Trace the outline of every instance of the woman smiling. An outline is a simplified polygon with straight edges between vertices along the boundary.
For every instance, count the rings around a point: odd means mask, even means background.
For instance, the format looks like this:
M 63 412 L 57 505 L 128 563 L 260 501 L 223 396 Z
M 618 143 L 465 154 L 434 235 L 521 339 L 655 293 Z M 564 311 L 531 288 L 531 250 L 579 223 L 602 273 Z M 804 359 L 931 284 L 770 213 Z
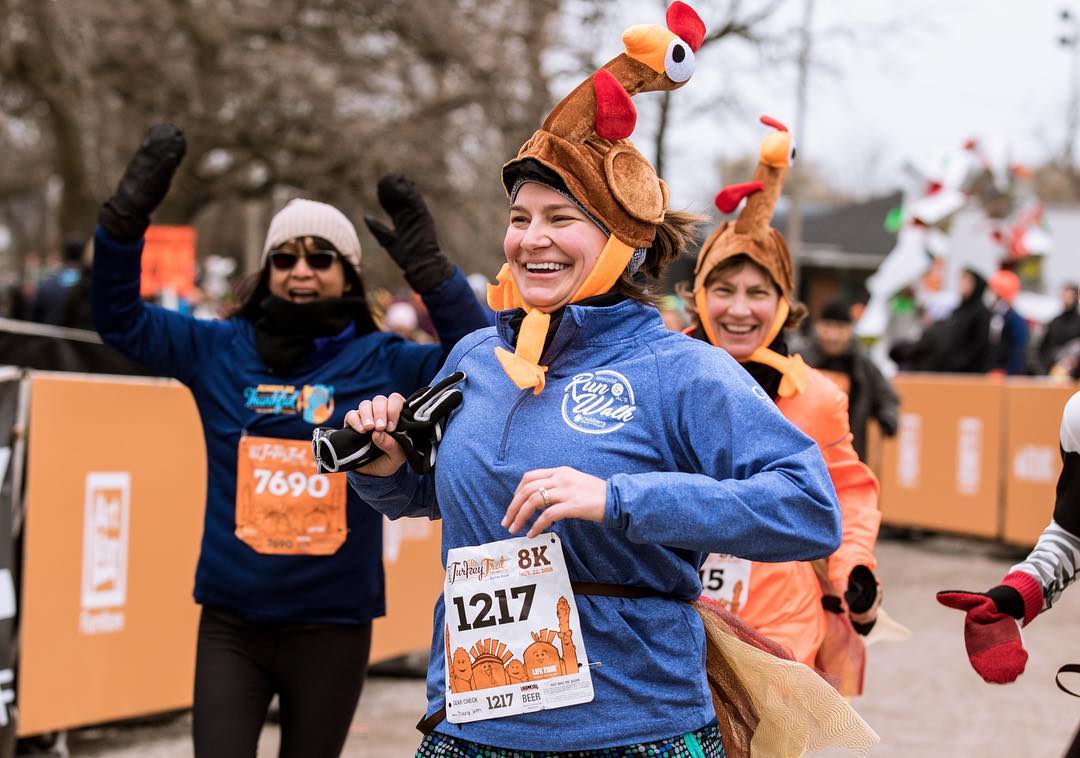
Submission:
M 806 308 L 795 302 L 792 263 L 783 237 L 769 225 L 794 149 L 794 139 L 780 123 L 764 116 L 762 121 L 775 129 L 763 141 L 754 181 L 724 189 L 716 198 L 721 211 L 730 212 L 745 198 L 746 204 L 735 221 L 722 223 L 704 243 L 699 253 L 692 292 L 686 292 L 696 323 L 687 332 L 724 350 L 741 365 L 788 419 L 817 442 L 826 463 L 843 512 L 843 541 L 836 552 L 821 562 L 749 562 L 748 556 L 712 555 L 704 563 L 705 592 L 770 638 L 788 647 L 798 660 L 830 673 L 844 695 L 861 694 L 865 651 L 855 633 L 868 634 L 876 621 L 881 595 L 875 575 L 874 549 L 880 518 L 877 506 L 878 482 L 854 452 L 847 414 L 847 396 L 823 374 L 805 365 L 799 355 L 789 355 L 783 331 L 800 323 Z M 722 577 L 724 582 L 709 582 L 709 577 Z
M 442 518 L 446 584 L 436 608 L 428 683 L 429 706 L 418 756 L 622 756 L 626 755 L 725 756 L 724 745 L 705 670 L 705 631 L 690 603 L 702 590 L 696 569 L 705 553 L 721 550 L 766 560 L 806 559 L 831 553 L 839 538 L 836 503 L 814 443 L 789 425 L 726 354 L 666 329 L 648 293 L 650 279 L 686 248 L 695 218 L 667 209 L 668 190 L 605 109 L 638 91 L 673 89 L 683 82 L 705 29 L 689 7 L 676 2 L 668 12 L 668 27 L 633 27 L 623 36 L 627 49 L 567 97 L 502 172 L 510 202 L 502 268 L 488 302 L 499 311 L 497 327 L 476 332 L 457 345 L 439 375 L 466 374 L 462 402 L 445 429 L 434 473 L 422 475 L 402 465 L 406 457 L 394 437 L 404 402 L 400 395 L 378 396 L 346 415 L 346 424 L 371 437 L 385 455 L 349 477 L 352 487 L 386 516 Z M 451 567 L 469 561 L 483 569 L 465 580 Z
M 462 273 L 438 249 L 432 220 L 416 188 L 402 176 L 387 176 L 379 184 L 379 200 L 395 221 L 393 230 L 371 221 L 372 230 L 404 270 L 407 280 L 425 298 L 443 344 L 419 346 L 378 330 L 369 310 L 360 273 L 361 245 L 354 226 L 342 212 L 325 203 L 298 198 L 274 215 L 266 235 L 260 269 L 249 282 L 238 311 L 226 320 L 201 321 L 143 303 L 139 297 L 139 268 L 145 230 L 185 152 L 186 141 L 178 128 L 164 123 L 153 128 L 132 159 L 117 190 L 101 210 L 95 240 L 93 303 L 95 325 L 105 341 L 163 375 L 175 377 L 191 389 L 200 415 L 207 449 L 205 524 L 195 579 L 195 601 L 202 606 L 198 633 L 193 716 L 194 753 L 201 757 L 254 755 L 270 701 L 280 695 L 281 756 L 337 756 L 343 747 L 364 680 L 373 619 L 385 614 L 382 562 L 382 518 L 353 495 L 315 472 L 308 443 L 314 426 L 343 417 L 345 410 L 376 391 L 412 390 L 427 383 L 456 340 L 487 322 Z

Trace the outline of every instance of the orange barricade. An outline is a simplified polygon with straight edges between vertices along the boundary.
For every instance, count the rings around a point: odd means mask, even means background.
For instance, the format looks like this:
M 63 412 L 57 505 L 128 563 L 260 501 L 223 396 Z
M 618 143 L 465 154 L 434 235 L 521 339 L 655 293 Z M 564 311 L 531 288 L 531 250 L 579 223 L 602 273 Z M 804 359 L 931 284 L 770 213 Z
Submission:
M 31 373 L 19 670 L 18 674 L 19 734 L 31 734 L 189 706 L 192 691 L 197 611 L 191 595 L 205 499 L 205 453 L 197 411 L 188 390 L 168 380 L 95 378 L 86 375 Z
M 1034 379 L 1010 379 L 1006 394 L 1006 416 L 1008 423 L 1005 460 L 1006 464 L 1003 525 L 1001 537 L 1004 541 L 1022 545 L 1032 545 L 1049 522 L 1053 511 L 1057 480 L 1061 470 L 1059 431 L 1063 406 L 1078 387 Z
M 429 650 L 432 638 L 434 604 L 442 593 L 445 570 L 441 563 L 441 521 L 405 518 L 392 522 L 384 518 L 384 565 L 386 573 L 387 616 L 374 622 L 371 661 L 376 662 L 393 658 L 409 653 Z
M 989 537 L 1020 545 L 1032 545 L 1052 516 L 1057 478 L 1061 469 L 1058 436 L 1062 409 L 1078 385 L 1043 378 L 1013 377 L 1004 380 L 980 376 L 909 374 L 898 376 L 893 382 L 902 399 L 899 432 L 893 439 L 872 439 L 869 453 L 882 484 L 881 507 L 885 523 Z
M 990 537 L 998 536 L 1001 464 L 1002 410 L 1004 403 L 1004 384 L 981 377 L 930 375 L 901 375 L 893 382 L 902 399 L 898 434 L 882 442 L 881 505 L 883 518 L 887 523 Z
M 206 463 L 200 422 L 191 394 L 179 383 L 168 380 L 30 372 L 30 390 L 18 690 L 20 736 L 189 707 L 192 701 L 198 610 L 191 597 L 202 528 Z M 430 648 L 433 605 L 441 590 L 440 524 L 418 519 L 384 522 L 388 617 L 375 621 L 372 662 Z

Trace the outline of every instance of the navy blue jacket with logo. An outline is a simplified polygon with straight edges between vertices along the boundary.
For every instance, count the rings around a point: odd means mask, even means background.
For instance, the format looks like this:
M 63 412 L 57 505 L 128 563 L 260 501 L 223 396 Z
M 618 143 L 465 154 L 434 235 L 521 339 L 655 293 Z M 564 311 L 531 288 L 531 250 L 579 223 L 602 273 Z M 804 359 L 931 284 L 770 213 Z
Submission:
M 490 324 L 460 270 L 423 298 L 442 340 L 441 345 L 418 345 L 390 333 L 376 332 L 349 339 L 332 339 L 319 350 L 319 356 L 287 375 L 271 373 L 255 350 L 253 325 L 245 318 L 204 322 L 144 303 L 139 297 L 141 243 L 123 244 L 96 230 L 93 278 L 93 313 L 95 325 L 104 340 L 132 358 L 187 385 L 194 396 L 205 434 L 208 482 L 204 529 L 195 582 L 195 599 L 199 604 L 231 611 L 253 620 L 311 623 L 362 623 L 385 614 L 382 560 L 382 517 L 349 491 L 347 502 L 348 537 L 336 553 L 329 556 L 261 555 L 235 536 L 235 505 L 238 445 L 242 435 L 309 440 L 314 426 L 342 426 L 344 414 L 365 399 L 395 391 L 406 394 L 428 384 L 454 344 L 466 334 Z M 146 425 L 147 444 L 169 445 L 168 430 Z M 304 388 L 310 396 L 322 396 L 328 403 L 304 403 Z M 197 502 L 169 506 L 198 508 Z M 145 503 L 140 507 L 157 507 L 165 504 Z

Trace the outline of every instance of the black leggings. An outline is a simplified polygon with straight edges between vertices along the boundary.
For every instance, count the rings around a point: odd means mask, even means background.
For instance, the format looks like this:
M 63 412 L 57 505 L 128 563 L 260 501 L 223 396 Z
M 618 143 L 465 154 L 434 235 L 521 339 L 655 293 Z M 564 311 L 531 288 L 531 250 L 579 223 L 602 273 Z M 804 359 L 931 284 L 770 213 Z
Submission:
M 199 627 L 194 698 L 193 731 L 195 753 L 198 758 L 243 758 L 256 756 L 258 740 L 272 695 L 279 695 L 281 735 L 280 758 L 336 758 L 341 753 L 359 699 L 368 662 L 371 640 L 371 625 L 289 625 L 252 622 L 222 610 L 203 608 Z

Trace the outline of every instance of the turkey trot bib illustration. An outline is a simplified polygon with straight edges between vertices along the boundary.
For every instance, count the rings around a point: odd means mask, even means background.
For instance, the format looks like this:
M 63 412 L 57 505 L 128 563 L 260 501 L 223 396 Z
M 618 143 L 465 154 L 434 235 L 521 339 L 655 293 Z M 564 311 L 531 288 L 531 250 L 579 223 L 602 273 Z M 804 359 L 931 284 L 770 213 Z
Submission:
M 580 621 L 558 536 L 550 533 L 533 538 L 518 538 L 448 551 L 444 588 L 446 665 L 446 713 L 450 723 L 462 723 L 590 702 L 594 696 Z
M 238 449 L 236 503 L 236 536 L 259 553 L 326 555 L 336 553 L 347 537 L 346 511 L 346 481 L 344 476 L 331 477 L 317 473 L 309 441 L 246 436 L 241 438 Z
M 703 595 L 717 602 L 735 616 L 746 604 L 750 585 L 751 561 L 724 554 L 709 554 L 699 570 L 703 588 Z

